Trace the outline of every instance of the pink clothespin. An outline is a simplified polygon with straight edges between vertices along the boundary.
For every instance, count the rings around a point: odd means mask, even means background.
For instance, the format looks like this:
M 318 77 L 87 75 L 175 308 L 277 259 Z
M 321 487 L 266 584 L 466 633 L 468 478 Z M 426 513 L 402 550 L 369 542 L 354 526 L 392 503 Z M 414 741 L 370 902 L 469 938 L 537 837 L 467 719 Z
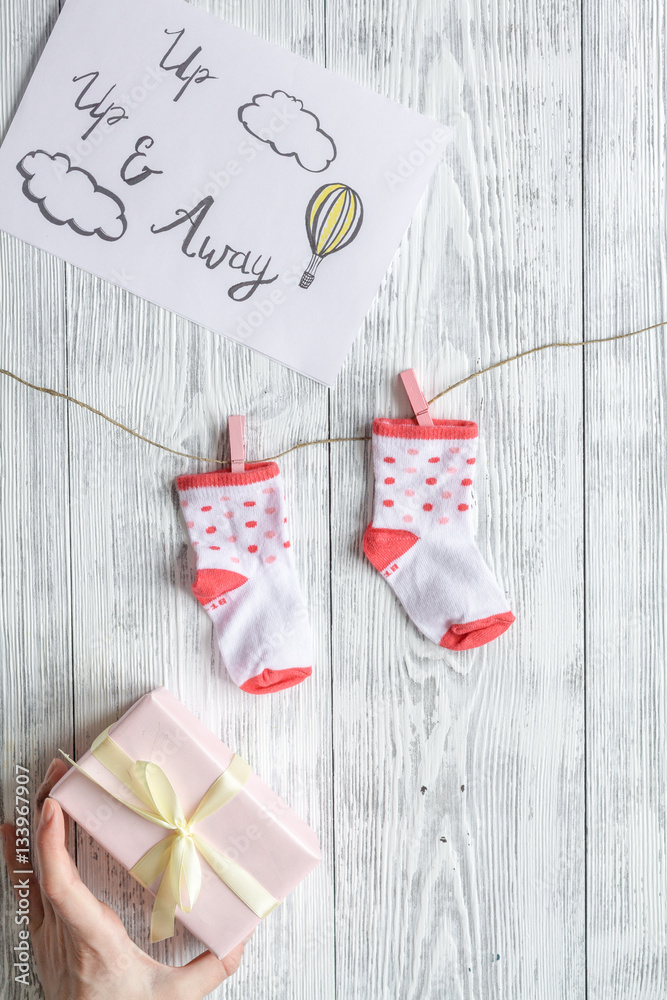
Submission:
M 419 385 L 413 368 L 400 373 L 400 376 L 412 407 L 418 424 L 421 426 L 434 426 L 429 410 L 429 405 Z
M 246 455 L 245 436 L 245 416 L 239 415 L 234 415 L 228 417 L 228 429 L 230 446 L 231 464 L 231 469 L 232 473 L 241 473 L 245 471 L 245 459 Z

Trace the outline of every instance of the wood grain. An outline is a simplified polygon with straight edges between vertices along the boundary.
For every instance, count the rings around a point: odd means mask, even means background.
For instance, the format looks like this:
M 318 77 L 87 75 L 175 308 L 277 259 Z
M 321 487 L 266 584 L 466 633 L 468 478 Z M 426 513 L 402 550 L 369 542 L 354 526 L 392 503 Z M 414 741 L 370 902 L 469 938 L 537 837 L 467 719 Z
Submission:
M 586 608 L 588 795 L 588 982 L 590 998 L 631 997 L 635 1000 L 658 1000 L 667 994 L 667 797 L 667 709 L 665 611 L 666 604 L 665 517 L 667 474 L 665 463 L 665 389 L 667 370 L 666 329 L 609 347 L 586 350 Z M 601 3 L 587 7 L 584 34 L 585 90 L 590 113 L 587 119 L 585 154 L 587 188 L 585 225 L 587 337 L 597 337 L 633 329 L 667 318 L 666 252 L 667 199 L 665 133 L 665 8 L 661 3 L 631 4 L 612 11 Z
M 518 624 L 491 647 L 463 655 L 437 649 L 416 633 L 384 581 L 363 558 L 360 541 L 370 517 L 370 455 L 361 449 L 332 451 L 333 480 L 350 485 L 333 496 L 334 622 L 350 604 L 366 609 L 333 637 L 335 744 L 337 955 L 337 987 L 346 998 L 584 997 L 583 651 L 582 632 L 581 352 L 552 354 L 483 378 L 437 404 L 436 415 L 479 420 L 482 444 L 478 543 L 510 596 Z M 366 431 L 373 416 L 406 414 L 406 400 L 396 391 L 396 372 L 414 365 L 430 394 L 479 366 L 543 341 L 579 337 L 581 312 L 580 115 L 578 8 L 551 4 L 416 6 L 359 3 L 328 5 L 329 65 L 456 127 L 456 142 L 409 232 L 332 399 L 332 431 L 339 434 Z M 359 868 L 368 874 L 361 882 L 344 874 Z
M 1 815 L 11 821 L 15 814 L 16 765 L 29 768 L 33 795 L 59 741 L 71 738 L 72 671 L 70 637 L 70 605 L 68 429 L 65 409 L 44 396 L 37 397 L 21 386 L 4 382 L 0 390 L 0 693 L 2 784 Z M 63 391 L 67 383 L 64 289 L 64 264 L 0 233 L 0 320 L 2 332 L 1 364 L 30 380 L 45 382 Z M 20 94 L 55 17 L 54 5 L 40 0 L 9 0 L 0 7 L 0 135 L 4 135 L 14 110 L 15 97 Z M 3 902 L 0 917 L 0 976 L 3 984 L 14 984 L 13 947 L 18 941 L 14 914 L 16 907 L 3 872 Z M 5 987 L 5 996 L 32 1000 L 41 993 L 36 986 Z

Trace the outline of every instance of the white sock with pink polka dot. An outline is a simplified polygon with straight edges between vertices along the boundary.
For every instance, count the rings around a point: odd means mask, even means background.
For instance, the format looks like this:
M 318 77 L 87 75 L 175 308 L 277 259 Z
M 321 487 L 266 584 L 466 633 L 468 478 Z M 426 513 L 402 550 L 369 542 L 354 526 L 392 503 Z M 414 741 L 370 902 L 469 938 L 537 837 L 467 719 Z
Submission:
M 290 550 L 291 545 L 284 505 L 284 490 L 278 466 L 270 462 L 246 466 L 244 473 L 221 472 L 179 477 L 177 486 L 191 542 L 195 551 L 197 572 L 192 591 L 212 619 L 223 659 L 232 679 L 244 690 L 255 694 L 273 692 L 298 684 L 312 673 L 312 642 L 306 607 L 301 596 Z
M 421 426 L 411 419 L 378 419 L 373 422 L 373 448 L 375 483 L 373 519 L 364 536 L 364 551 L 371 562 L 386 578 L 415 625 L 433 642 L 451 649 L 464 649 L 484 645 L 502 634 L 515 620 L 507 601 L 482 558 L 473 538 L 469 510 L 477 441 L 477 424 L 467 421 L 435 420 L 433 427 Z

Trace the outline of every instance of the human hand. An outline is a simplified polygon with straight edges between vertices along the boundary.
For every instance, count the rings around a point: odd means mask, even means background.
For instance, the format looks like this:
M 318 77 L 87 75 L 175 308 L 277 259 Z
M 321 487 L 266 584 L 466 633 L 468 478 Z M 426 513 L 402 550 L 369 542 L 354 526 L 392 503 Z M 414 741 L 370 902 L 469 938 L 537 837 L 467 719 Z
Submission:
M 239 968 L 245 941 L 220 961 L 208 950 L 183 967 L 169 967 L 154 960 L 133 943 L 116 913 L 96 898 L 83 884 L 66 846 L 69 820 L 57 802 L 47 797 L 68 768 L 63 761 L 53 760 L 38 791 L 35 806 L 36 842 L 39 876 L 15 874 L 22 866 L 17 864 L 15 827 L 6 823 L 1 827 L 6 865 L 13 885 L 29 879 L 30 932 L 37 971 L 47 1000 L 201 1000 Z

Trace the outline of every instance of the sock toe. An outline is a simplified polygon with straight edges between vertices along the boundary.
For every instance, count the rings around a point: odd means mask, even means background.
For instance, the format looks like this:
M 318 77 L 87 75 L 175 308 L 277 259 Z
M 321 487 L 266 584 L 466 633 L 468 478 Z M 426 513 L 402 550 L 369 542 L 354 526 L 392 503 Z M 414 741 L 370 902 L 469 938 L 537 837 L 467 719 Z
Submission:
M 497 638 L 507 630 L 515 620 L 513 613 L 509 611 L 471 622 L 452 625 L 440 640 L 440 646 L 450 649 L 459 650 L 474 648 L 487 644 Z
M 249 693 L 258 694 L 271 693 L 297 685 L 312 675 L 312 666 L 301 668 L 292 668 L 284 670 L 276 670 L 266 669 L 241 685 L 241 689 Z

